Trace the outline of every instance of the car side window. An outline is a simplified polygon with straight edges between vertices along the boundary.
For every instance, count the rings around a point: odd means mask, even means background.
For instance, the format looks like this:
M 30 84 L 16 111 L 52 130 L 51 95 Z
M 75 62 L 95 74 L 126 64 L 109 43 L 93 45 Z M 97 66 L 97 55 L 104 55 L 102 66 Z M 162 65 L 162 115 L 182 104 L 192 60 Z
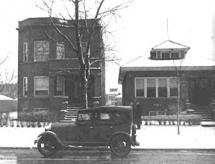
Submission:
M 97 117 L 96 121 L 97 125 L 101 126 L 104 125 L 111 125 L 112 124 L 111 121 L 111 114 L 107 112 L 99 112 L 98 111 L 97 115 L 96 119 Z
M 111 116 L 110 118 L 110 113 L 100 113 L 100 115 L 99 119 L 102 120 L 110 120 Z
M 91 113 L 80 113 L 78 116 L 78 120 L 81 121 L 87 121 L 91 120 Z
M 129 122 L 129 117 L 125 114 L 127 113 L 121 112 L 115 112 L 113 113 L 112 114 L 112 121 L 116 124 L 123 124 L 127 122 Z
M 92 118 L 93 114 L 91 113 L 79 113 L 78 116 L 77 121 L 79 125 L 92 125 Z

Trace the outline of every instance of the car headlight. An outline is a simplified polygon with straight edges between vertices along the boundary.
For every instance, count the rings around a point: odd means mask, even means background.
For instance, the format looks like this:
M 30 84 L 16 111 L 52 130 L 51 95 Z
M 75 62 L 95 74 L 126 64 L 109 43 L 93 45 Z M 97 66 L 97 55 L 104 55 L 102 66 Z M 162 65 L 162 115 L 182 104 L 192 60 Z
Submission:
M 49 124 L 45 126 L 45 131 L 47 131 L 51 130 L 51 123 L 49 123 Z

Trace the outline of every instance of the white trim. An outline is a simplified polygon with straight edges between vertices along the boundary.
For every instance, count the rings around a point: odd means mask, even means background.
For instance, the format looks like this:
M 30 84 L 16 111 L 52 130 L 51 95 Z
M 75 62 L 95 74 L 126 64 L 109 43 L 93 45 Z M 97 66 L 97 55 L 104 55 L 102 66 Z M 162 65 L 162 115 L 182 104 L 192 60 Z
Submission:
M 27 97 L 28 96 L 28 77 L 25 76 L 25 77 L 23 77 L 23 97 Z M 27 94 L 25 94 L 25 91 L 27 91 Z M 27 85 L 24 87 L 24 85 Z M 27 89 L 25 90 L 25 89 Z
M 21 61 L 25 62 L 28 62 L 29 55 L 28 46 L 28 42 L 23 42 L 23 53 L 22 57 L 23 55 L 23 60 Z

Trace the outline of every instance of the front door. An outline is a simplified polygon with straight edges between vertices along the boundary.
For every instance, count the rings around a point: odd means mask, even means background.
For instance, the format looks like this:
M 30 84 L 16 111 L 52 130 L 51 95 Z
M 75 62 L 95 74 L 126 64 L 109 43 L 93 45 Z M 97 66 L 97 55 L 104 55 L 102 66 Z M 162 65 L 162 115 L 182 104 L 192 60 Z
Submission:
M 205 105 L 209 105 L 209 100 L 211 96 L 210 87 L 210 80 L 207 78 L 195 78 L 191 80 L 191 98 L 192 104 L 204 106 Z

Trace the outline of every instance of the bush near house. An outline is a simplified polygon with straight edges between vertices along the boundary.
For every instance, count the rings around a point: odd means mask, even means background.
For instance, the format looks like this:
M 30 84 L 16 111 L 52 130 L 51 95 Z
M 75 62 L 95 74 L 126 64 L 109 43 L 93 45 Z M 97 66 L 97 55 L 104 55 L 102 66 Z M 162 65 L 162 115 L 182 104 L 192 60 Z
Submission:
M 21 112 L 17 115 L 19 115 L 18 120 L 21 121 L 37 122 L 52 122 L 56 120 L 56 115 L 50 112 L 44 111 L 41 111 L 37 112 Z

